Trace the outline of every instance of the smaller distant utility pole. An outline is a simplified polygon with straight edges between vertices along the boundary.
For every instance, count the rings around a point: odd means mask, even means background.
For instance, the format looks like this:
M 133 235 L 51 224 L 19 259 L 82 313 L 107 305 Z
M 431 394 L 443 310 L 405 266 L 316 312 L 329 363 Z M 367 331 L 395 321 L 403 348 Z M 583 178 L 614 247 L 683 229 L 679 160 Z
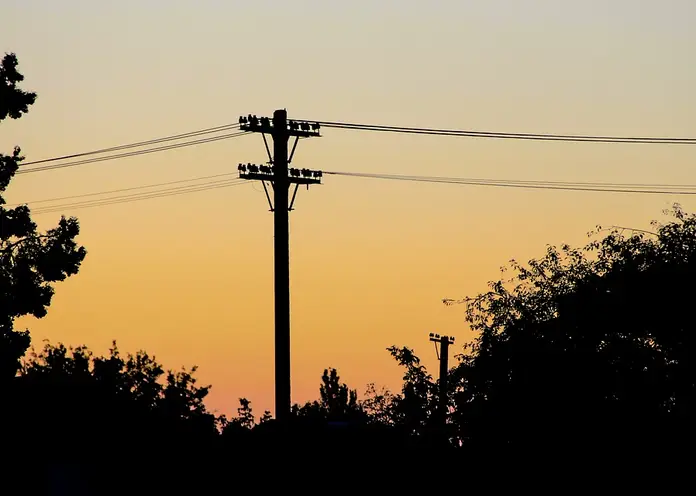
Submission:
M 439 334 L 429 333 L 430 341 L 434 342 L 437 355 L 440 362 L 439 381 L 439 411 L 440 421 L 445 425 L 447 417 L 448 405 L 447 391 L 448 389 L 448 362 L 449 346 L 454 343 L 454 337 L 446 336 L 440 336 Z M 440 345 L 439 351 L 438 344 Z

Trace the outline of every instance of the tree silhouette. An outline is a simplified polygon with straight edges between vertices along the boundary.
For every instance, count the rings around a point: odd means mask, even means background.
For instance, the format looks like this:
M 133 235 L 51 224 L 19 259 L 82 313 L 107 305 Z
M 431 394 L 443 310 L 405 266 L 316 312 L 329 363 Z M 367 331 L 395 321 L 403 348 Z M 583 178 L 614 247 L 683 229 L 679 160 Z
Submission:
M 259 424 L 263 424 L 272 420 L 273 417 L 272 416 L 271 412 L 267 410 L 265 410 L 263 414 L 260 418 L 259 420 Z
M 13 382 L 13 395 L 4 395 L 1 416 L 4 440 L 17 438 L 17 442 L 5 443 L 2 450 L 24 459 L 30 459 L 40 478 L 56 472 L 76 479 L 75 483 L 88 483 L 94 494 L 140 494 L 162 489 L 174 493 L 218 485 L 217 475 L 221 420 L 206 409 L 204 402 L 210 387 L 197 385 L 195 369 L 166 372 L 156 358 L 144 352 L 122 356 L 115 342 L 106 356 L 96 356 L 84 346 L 74 347 L 47 344 L 38 352 L 32 350 L 24 359 L 18 376 Z M 171 469 L 180 466 L 186 477 Z
M 24 91 L 16 85 L 24 80 L 24 76 L 17 71 L 18 61 L 16 55 L 12 53 L 5 55 L 0 65 L 0 121 L 7 118 L 18 119 L 24 114 L 28 112 L 28 107 L 34 104 L 37 96 L 35 93 Z
M 320 404 L 325 411 L 329 419 L 346 419 L 351 413 L 355 413 L 358 409 L 357 398 L 357 392 L 349 389 L 345 383 L 341 383 L 336 369 L 325 369 L 322 378 L 322 384 L 320 387 Z
M 364 397 L 359 403 L 361 408 L 367 417 L 368 421 L 379 425 L 394 426 L 396 422 L 395 407 L 395 401 L 397 397 L 389 389 L 385 388 L 378 389 L 373 382 L 367 385 Z
M 320 400 L 309 402 L 302 406 L 295 404 L 292 410 L 294 415 L 300 417 L 333 422 L 359 421 L 364 419 L 363 413 L 357 401 L 357 391 L 349 389 L 346 384 L 340 382 L 340 378 L 336 369 L 330 368 L 324 370 L 320 387 Z
M 19 365 L 19 360 L 30 346 L 29 331 L 15 331 L 14 326 L 15 319 L 28 314 L 38 318 L 45 316 L 54 291 L 52 284 L 77 273 L 86 253 L 85 248 L 76 246 L 75 239 L 79 232 L 79 224 L 76 218 L 61 218 L 58 226 L 42 234 L 38 232 L 36 224 L 32 220 L 27 205 L 6 209 L 3 194 L 24 158 L 18 146 L 11 155 L 0 154 L 0 382 L 5 382 L 16 375 Z M 6 54 L 0 65 L 0 121 L 8 118 L 19 119 L 36 100 L 36 94 L 24 91 L 16 85 L 24 79 L 17 69 L 18 62 L 15 54 Z
M 411 348 L 391 346 L 388 350 L 397 363 L 405 369 L 403 380 L 402 394 L 393 399 L 392 413 L 394 423 L 405 428 L 409 434 L 423 435 L 431 427 L 431 423 L 434 419 L 437 407 L 437 389 L 432 377 L 421 363 L 419 358 Z
M 254 427 L 256 423 L 251 406 L 251 402 L 245 398 L 240 398 L 240 406 L 237 410 L 238 414 L 235 420 L 240 425 L 245 428 L 250 429 Z
M 674 220 L 659 226 L 654 236 L 643 233 L 626 235 L 616 230 L 580 249 L 549 247 L 544 257 L 523 265 L 513 261 L 514 277 L 492 283 L 489 291 L 466 301 L 466 320 L 479 337 L 466 348 L 456 372 L 460 385 L 455 399 L 457 420 L 462 438 L 489 443 L 576 445 L 585 443 L 670 442 L 685 432 L 694 411 L 696 384 L 696 328 L 691 311 L 696 292 L 692 282 L 696 272 L 696 216 L 684 213 L 678 205 L 671 210 Z
M 232 448 L 241 448 L 248 451 L 253 443 L 252 433 L 257 425 L 251 404 L 249 400 L 245 398 L 239 398 L 240 407 L 237 408 L 237 415 L 229 420 L 224 416 L 219 417 L 219 423 L 221 427 L 221 433 L 223 441 Z
M 211 443 L 218 435 L 219 420 L 203 405 L 210 386 L 198 386 L 194 376 L 196 369 L 166 372 L 160 363 L 143 351 L 122 357 L 115 343 L 106 356 L 96 356 L 84 346 L 69 348 L 61 344 L 56 345 L 46 344 L 40 352 L 31 351 L 24 360 L 18 376 L 15 381 L 14 408 L 10 418 L 3 419 L 30 440 L 53 436 L 78 436 L 90 439 L 118 439 L 121 446 L 127 447 L 130 443 L 154 443 L 162 446 Z

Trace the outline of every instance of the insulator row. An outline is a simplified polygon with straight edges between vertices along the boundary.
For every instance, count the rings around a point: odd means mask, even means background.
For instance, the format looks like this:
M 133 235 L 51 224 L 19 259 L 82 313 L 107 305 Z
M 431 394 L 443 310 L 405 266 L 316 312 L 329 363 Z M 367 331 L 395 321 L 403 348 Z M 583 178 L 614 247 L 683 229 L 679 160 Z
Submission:
M 250 128 L 260 127 L 271 127 L 271 122 L 270 118 L 266 117 L 261 117 L 259 118 L 255 115 L 250 114 L 247 116 L 240 116 L 239 121 L 240 125 L 248 124 Z
M 320 127 L 319 123 L 298 122 L 290 120 L 288 124 L 290 130 L 297 130 L 299 129 L 305 131 L 319 131 Z
M 249 163 L 245 164 L 240 163 L 238 166 L 238 171 L 243 172 L 270 174 L 268 175 L 274 174 L 275 170 L 274 165 L 258 165 Z M 322 171 L 306 169 L 306 168 L 301 169 L 291 168 L 288 171 L 289 175 L 293 177 L 316 178 L 322 178 Z
M 455 343 L 455 338 L 450 336 L 442 336 L 439 334 L 434 333 L 430 333 L 429 336 L 431 340 L 442 340 L 446 341 L 451 344 Z
M 267 117 L 258 117 L 255 115 L 250 114 L 247 116 L 239 116 L 239 125 L 247 125 L 252 129 L 258 127 L 267 128 L 272 127 L 272 120 Z M 320 124 L 316 122 L 313 123 L 288 120 L 288 128 L 291 130 L 313 131 L 318 132 L 320 128 Z

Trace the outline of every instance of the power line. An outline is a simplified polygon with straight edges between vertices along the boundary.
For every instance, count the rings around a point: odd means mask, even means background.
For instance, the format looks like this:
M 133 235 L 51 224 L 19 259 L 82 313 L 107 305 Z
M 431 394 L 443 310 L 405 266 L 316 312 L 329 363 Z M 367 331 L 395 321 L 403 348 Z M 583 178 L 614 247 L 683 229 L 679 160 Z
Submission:
M 322 126 L 332 128 L 414 134 L 511 139 L 557 141 L 625 143 L 696 144 L 696 138 L 660 137 L 632 137 L 585 135 L 574 135 L 502 132 L 443 129 L 365 124 L 331 121 L 314 121 Z M 118 151 L 219 132 L 239 128 L 239 123 L 211 127 L 193 131 L 99 149 L 22 163 L 21 168 L 46 163 Z M 238 136 L 246 133 L 235 133 L 145 150 L 82 161 L 73 162 L 19 171 L 18 174 L 67 167 L 126 157 L 206 143 Z
M 24 174 L 49 170 L 59 169 L 105 161 L 136 156 L 201 144 L 243 136 L 249 133 L 244 132 L 235 132 L 218 136 L 189 141 L 182 143 L 167 145 L 158 147 L 112 155 L 64 163 L 46 165 L 30 169 L 21 169 L 16 174 Z
M 235 129 L 239 129 L 239 123 L 229 124 L 173 135 L 142 141 L 84 152 L 50 158 L 29 162 L 20 163 L 21 167 L 33 165 L 88 156 L 144 146 L 170 141 L 218 132 Z
M 324 171 L 325 174 L 354 177 L 418 182 L 500 187 L 532 189 L 597 192 L 620 193 L 653 194 L 696 195 L 696 189 L 688 189 L 696 187 L 688 185 L 679 190 L 671 190 L 666 187 L 662 189 L 650 189 L 646 186 L 640 185 L 626 185 L 622 187 L 609 186 L 603 187 L 592 186 L 587 183 L 554 183 L 549 181 L 536 183 L 524 181 L 504 180 L 494 180 L 459 178 L 395 175 L 371 173 L 363 173 Z
M 651 183 L 624 183 L 602 182 L 559 181 L 541 180 L 492 179 L 488 178 L 472 178 L 429 176 L 392 175 L 375 173 L 331 172 L 323 172 L 327 174 L 350 175 L 355 175 L 362 177 L 367 175 L 388 178 L 418 179 L 423 178 L 431 180 L 457 181 L 493 183 L 515 184 L 526 185 L 564 186 L 583 187 L 599 187 L 629 189 L 653 189 L 657 188 L 666 189 L 696 189 L 696 184 L 673 184 Z
M 131 203 L 137 201 L 174 196 L 185 194 L 205 191 L 242 185 L 246 183 L 237 181 L 237 182 L 230 181 L 224 183 L 201 187 L 191 187 L 185 190 L 166 192 L 159 192 L 147 194 L 143 194 L 131 197 L 118 197 L 75 204 L 64 204 L 46 207 L 31 213 L 38 215 L 62 211 L 65 209 L 77 209 L 98 207 L 124 203 Z
M 486 186 L 513 187 L 536 189 L 551 189 L 577 191 L 667 194 L 696 194 L 696 185 L 659 184 L 583 182 L 561 181 L 541 181 L 475 178 L 461 178 L 430 176 L 417 176 L 325 171 L 329 175 L 421 182 Z M 38 214 L 68 208 L 79 208 L 83 205 L 89 205 L 93 203 L 97 206 L 113 200 L 137 199 L 141 197 L 145 199 L 171 193 L 205 191 L 211 187 L 230 185 L 237 182 L 237 178 L 230 180 L 214 181 L 186 186 L 113 197 L 41 207 L 33 212 Z M 10 205 L 10 207 L 26 204 L 30 205 L 83 198 L 138 190 L 232 176 L 236 173 L 222 173 L 185 179 L 75 195 L 38 200 Z
M 585 142 L 675 144 L 696 144 L 696 138 L 654 137 L 629 137 L 607 136 L 518 133 L 442 129 L 364 124 L 330 121 L 315 121 L 322 126 L 332 128 L 414 134 L 510 139 Z M 29 166 L 129 149 L 229 130 L 238 129 L 240 124 L 236 123 L 212 127 L 194 131 L 100 149 L 23 163 L 19 174 L 69 167 L 163 151 L 231 138 L 247 134 L 246 132 L 233 133 L 175 144 L 85 160 L 56 164 L 28 169 L 23 169 Z
M 9 205 L 7 206 L 12 207 L 27 204 L 31 205 L 39 203 L 45 203 L 94 196 L 137 190 L 170 185 L 197 181 L 206 179 L 210 179 L 229 176 L 238 174 L 236 173 L 223 173 L 219 174 L 211 175 L 173 181 L 163 182 L 117 189 L 105 191 L 81 194 L 31 201 Z
M 696 144 L 696 138 L 652 137 L 631 137 L 609 136 L 577 135 L 520 133 L 482 131 L 424 128 L 413 127 L 392 126 L 325 121 L 314 121 L 324 127 L 343 129 L 413 134 L 470 137 L 504 139 L 553 141 L 610 143 L 677 144 Z
M 231 180 L 217 181 L 197 185 L 183 186 L 156 191 L 136 194 L 116 196 L 114 197 L 78 202 L 47 206 L 32 212 L 37 215 L 60 211 L 68 208 L 73 209 L 89 208 L 124 203 L 130 203 L 136 201 L 173 196 L 191 193 L 242 185 L 246 183 L 242 180 L 236 178 Z

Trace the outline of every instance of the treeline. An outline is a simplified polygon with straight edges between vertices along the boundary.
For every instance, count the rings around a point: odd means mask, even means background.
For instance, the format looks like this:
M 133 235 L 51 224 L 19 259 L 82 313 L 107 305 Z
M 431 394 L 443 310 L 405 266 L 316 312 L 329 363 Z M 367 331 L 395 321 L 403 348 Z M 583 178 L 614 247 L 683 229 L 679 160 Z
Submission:
M 406 371 L 403 393 L 394 394 L 371 385 L 362 399 L 341 380 L 336 370 L 329 368 L 322 374 L 317 401 L 293 405 L 291 422 L 279 426 L 268 411 L 256 416 L 248 399 L 240 398 L 237 414 L 230 418 L 210 412 L 204 403 L 211 386 L 198 384 L 194 369 L 168 372 L 148 353 L 122 354 L 114 343 L 108 354 L 97 357 L 86 348 L 47 344 L 39 352 L 29 352 L 21 361 L 17 374 L 0 387 L 0 401 L 3 406 L 0 421 L 0 437 L 6 450 L 15 458 L 4 465 L 12 468 L 10 475 L 24 474 L 10 486 L 20 488 L 23 477 L 42 495 L 62 484 L 68 494 L 114 494 L 174 491 L 213 490 L 229 478 L 254 477 L 244 482 L 263 481 L 263 470 L 280 470 L 297 475 L 325 459 L 343 470 L 370 468 L 371 464 L 397 463 L 400 457 L 445 451 L 447 442 L 433 423 L 436 385 L 410 350 L 394 348 L 389 350 Z M 335 477 L 326 472 L 311 477 Z M 5 487 L 13 477 L 6 477 L 0 487 Z
M 26 440 L 75 435 L 82 439 L 113 438 L 127 445 L 126 441 L 184 445 L 204 443 L 234 444 L 265 439 L 267 433 L 280 436 L 270 412 L 255 415 L 250 400 L 240 397 L 236 416 L 228 417 L 210 412 L 204 403 L 211 385 L 199 385 L 195 376 L 196 368 L 168 371 L 153 357 L 144 352 L 122 355 L 115 342 L 106 356 L 96 356 L 85 347 L 46 344 L 39 352 L 31 351 L 21 361 L 19 369 L 0 392 L 5 406 L 4 427 L 9 426 Z M 353 442 L 361 427 L 378 441 L 381 435 L 392 444 L 398 437 L 404 442 L 430 437 L 433 427 L 437 385 L 409 348 L 392 347 L 388 350 L 405 370 L 403 391 L 397 395 L 370 383 L 363 398 L 341 381 L 336 369 L 326 369 L 321 377 L 318 400 L 292 406 L 292 427 L 308 437 L 312 431 L 325 435 L 325 430 L 351 432 L 344 442 Z

